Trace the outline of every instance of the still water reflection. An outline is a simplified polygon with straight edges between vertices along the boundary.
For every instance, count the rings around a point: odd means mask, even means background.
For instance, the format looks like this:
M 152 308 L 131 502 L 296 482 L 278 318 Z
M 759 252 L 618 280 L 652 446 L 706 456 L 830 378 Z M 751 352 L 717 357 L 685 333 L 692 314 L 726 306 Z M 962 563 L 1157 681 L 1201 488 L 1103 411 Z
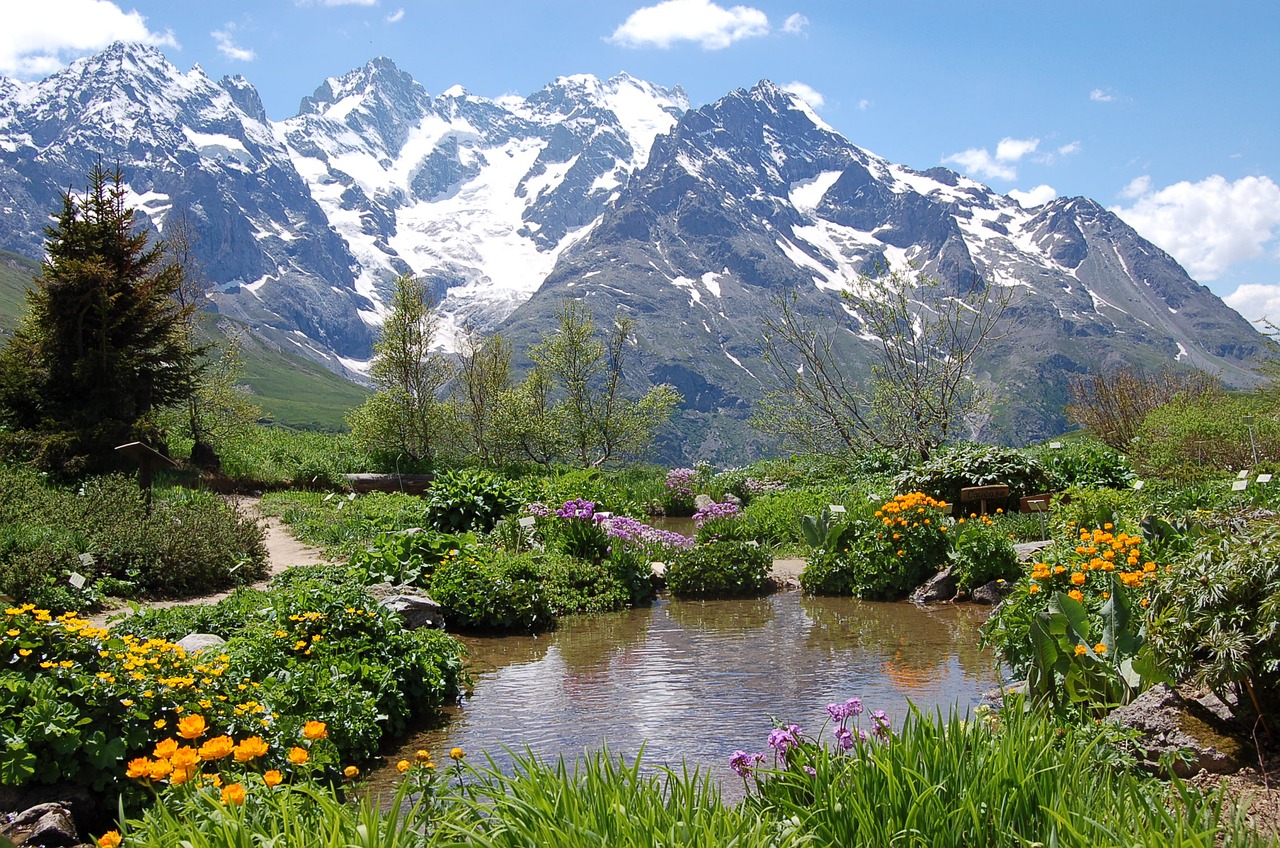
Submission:
M 813 598 L 792 590 L 756 600 L 703 602 L 660 599 L 650 607 L 609 615 L 563 621 L 557 631 L 536 637 L 466 638 L 475 694 L 451 712 L 446 725 L 411 739 L 389 762 L 426 746 L 440 759 L 451 746 L 461 746 L 476 759 L 483 749 L 505 764 L 504 748 L 572 758 L 603 745 L 630 758 L 644 745 L 646 762 L 698 765 L 718 776 L 733 749 L 762 749 L 774 715 L 815 733 L 825 717 L 825 704 L 858 694 L 869 709 L 885 709 L 897 725 L 906 712 L 908 699 L 924 710 L 968 709 L 996 684 L 991 654 L 978 649 L 978 628 L 987 610 L 970 607 L 917 608 L 909 604 L 863 602 L 846 598 Z

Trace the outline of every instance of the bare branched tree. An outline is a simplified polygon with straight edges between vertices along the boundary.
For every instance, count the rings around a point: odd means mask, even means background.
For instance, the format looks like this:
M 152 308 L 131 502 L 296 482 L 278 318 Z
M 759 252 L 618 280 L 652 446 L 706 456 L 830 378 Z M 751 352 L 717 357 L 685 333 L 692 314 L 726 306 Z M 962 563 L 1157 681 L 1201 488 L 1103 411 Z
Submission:
M 765 320 L 765 354 L 782 385 L 764 399 L 756 423 L 784 438 L 793 448 L 807 452 L 849 454 L 876 447 L 925 460 L 954 434 L 957 424 L 983 395 L 972 377 L 975 361 L 983 346 L 995 340 L 1004 315 L 1017 291 L 1012 287 L 975 286 L 965 294 L 947 293 L 940 282 L 920 272 L 896 271 L 873 279 L 864 277 L 856 288 L 841 292 L 840 308 L 820 321 L 802 315 L 794 293 L 779 300 L 776 313 Z M 868 371 L 863 372 L 841 352 L 852 346 L 851 333 L 879 349 Z
M 1148 414 L 1158 408 L 1172 402 L 1194 403 L 1220 390 L 1220 385 L 1214 377 L 1201 370 L 1166 368 L 1153 374 L 1137 368 L 1125 366 L 1073 376 L 1069 379 L 1070 403 L 1066 410 L 1069 418 L 1091 432 L 1101 441 L 1117 450 L 1126 451 Z

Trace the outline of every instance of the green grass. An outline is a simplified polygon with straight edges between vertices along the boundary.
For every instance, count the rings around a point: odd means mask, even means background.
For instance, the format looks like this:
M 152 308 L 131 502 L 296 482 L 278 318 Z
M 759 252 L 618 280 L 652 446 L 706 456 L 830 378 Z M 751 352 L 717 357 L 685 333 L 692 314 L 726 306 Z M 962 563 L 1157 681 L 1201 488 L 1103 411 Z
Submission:
M 18 322 L 19 317 L 26 312 L 25 291 L 31 287 L 32 278 L 39 272 L 39 264 L 25 257 L 5 251 L 0 251 L 0 331 L 7 333 L 12 331 Z

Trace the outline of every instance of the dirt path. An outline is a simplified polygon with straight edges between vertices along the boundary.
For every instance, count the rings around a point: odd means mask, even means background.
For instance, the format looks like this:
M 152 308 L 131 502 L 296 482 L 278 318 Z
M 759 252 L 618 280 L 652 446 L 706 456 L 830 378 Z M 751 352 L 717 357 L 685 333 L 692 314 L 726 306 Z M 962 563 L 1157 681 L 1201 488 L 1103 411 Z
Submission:
M 259 508 L 260 498 L 244 496 L 236 496 L 228 499 L 232 506 L 244 514 L 257 520 L 264 529 L 267 555 L 268 574 L 264 579 L 251 585 L 256 588 L 264 588 L 272 577 L 294 566 L 321 564 L 329 562 L 318 548 L 303 544 L 290 534 L 279 518 L 262 516 Z M 172 601 L 159 601 L 143 603 L 140 608 L 165 608 L 179 605 L 212 604 L 230 595 L 229 591 Z M 111 619 L 119 620 L 132 614 L 132 608 L 126 604 L 102 611 L 88 618 L 96 626 L 108 626 Z

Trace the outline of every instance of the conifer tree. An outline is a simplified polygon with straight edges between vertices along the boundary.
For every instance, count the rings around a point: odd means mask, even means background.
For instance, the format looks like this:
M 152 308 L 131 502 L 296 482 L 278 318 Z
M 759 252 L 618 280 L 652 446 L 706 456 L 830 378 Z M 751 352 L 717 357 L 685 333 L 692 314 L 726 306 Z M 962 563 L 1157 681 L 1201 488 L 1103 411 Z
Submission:
M 28 298 L 29 312 L 0 355 L 0 419 L 41 465 L 72 473 L 112 466 L 114 446 L 148 435 L 139 430 L 153 410 L 184 401 L 193 390 L 201 353 L 186 342 L 186 325 L 195 304 L 182 304 L 175 296 L 182 284 L 183 268 L 165 261 L 165 246 L 136 227 L 134 211 L 127 206 L 122 174 L 118 168 L 107 172 L 99 162 L 88 175 L 88 186 L 82 197 L 67 191 L 55 223 L 46 229 L 46 258 Z

